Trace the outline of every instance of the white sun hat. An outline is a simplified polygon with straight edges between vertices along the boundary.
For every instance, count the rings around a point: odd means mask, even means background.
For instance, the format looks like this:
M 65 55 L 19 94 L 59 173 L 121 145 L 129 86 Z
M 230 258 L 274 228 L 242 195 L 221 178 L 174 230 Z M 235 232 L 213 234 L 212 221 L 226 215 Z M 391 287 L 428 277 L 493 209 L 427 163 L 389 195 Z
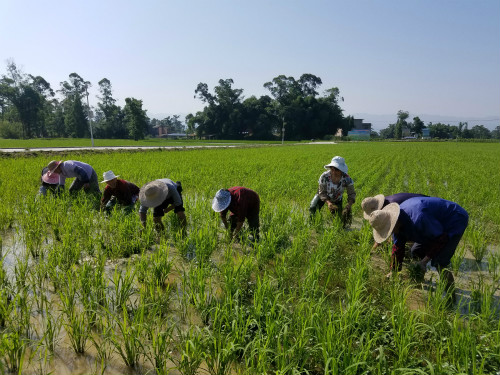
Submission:
M 400 206 L 396 203 L 391 203 L 385 207 L 381 210 L 376 210 L 372 212 L 369 218 L 369 222 L 373 229 L 373 235 L 375 242 L 380 243 L 384 242 L 392 233 L 398 219 L 400 211 Z
M 373 211 L 382 209 L 384 203 L 385 197 L 382 193 L 373 197 L 368 197 L 363 200 L 361 204 L 361 208 L 363 209 L 363 213 L 364 219 L 369 220 L 370 215 Z
M 119 177 L 119 175 L 115 176 L 114 172 L 110 170 L 103 173 L 103 181 L 100 182 L 103 183 L 114 179 L 118 177 Z
M 216 194 L 214 198 L 212 203 L 212 207 L 215 212 L 219 212 L 223 211 L 227 208 L 229 207 L 231 200 L 231 195 L 229 191 L 225 189 L 220 189 Z
M 333 157 L 330 163 L 324 166 L 325 169 L 329 169 L 330 167 L 334 167 L 346 174 L 348 173 L 348 168 L 343 157 L 339 156 L 334 156 L 336 157 Z
M 158 206 L 163 203 L 166 198 L 168 194 L 168 187 L 163 181 L 156 180 L 146 184 L 141 187 L 139 194 L 139 199 L 142 206 L 149 207 L 154 207 Z

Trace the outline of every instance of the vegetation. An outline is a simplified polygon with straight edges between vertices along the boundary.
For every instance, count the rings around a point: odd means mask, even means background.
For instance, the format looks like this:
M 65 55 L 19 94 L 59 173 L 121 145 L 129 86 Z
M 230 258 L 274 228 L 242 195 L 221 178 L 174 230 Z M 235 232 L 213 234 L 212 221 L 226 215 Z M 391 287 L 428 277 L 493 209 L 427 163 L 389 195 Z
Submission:
M 173 151 L 146 151 L 103 153 L 84 152 L 63 154 L 4 155 L 0 162 L 0 227 L 3 241 L 0 274 L 0 371 L 28 374 L 53 372 L 63 352 L 85 358 L 85 373 L 167 374 L 173 369 L 182 374 L 284 373 L 344 374 L 431 373 L 497 373 L 500 366 L 500 324 L 498 307 L 499 269 L 498 252 L 500 212 L 498 208 L 500 175 L 494 173 L 500 162 L 499 144 L 386 142 L 346 144 Z M 453 309 L 442 301 L 443 285 L 430 273 L 423 284 L 414 284 L 406 272 L 391 280 L 385 279 L 389 247 L 379 254 L 370 254 L 373 242 L 370 227 L 362 219 L 359 203 L 363 197 L 379 193 L 389 194 L 403 191 L 418 192 L 455 201 L 468 210 L 471 220 L 461 245 L 469 253 L 483 243 L 497 246 L 482 261 L 460 254 L 461 263 L 452 265 L 460 276 L 472 264 L 479 278 L 457 280 L 462 303 Z M 167 232 L 157 235 L 151 222 L 143 232 L 137 216 L 116 210 L 107 216 L 96 210 L 97 203 L 85 195 L 36 198 L 41 168 L 54 158 L 82 160 L 94 166 L 98 174 L 110 169 L 138 185 L 166 176 L 182 182 L 188 225 L 188 236 L 182 237 L 174 214 L 164 217 Z M 324 164 L 337 154 L 345 157 L 359 197 L 354 209 L 353 230 L 347 231 L 324 210 L 313 220 L 309 220 L 308 207 Z M 219 187 L 244 185 L 257 191 L 261 198 L 261 240 L 257 244 L 229 242 L 217 216 L 211 209 L 211 199 Z

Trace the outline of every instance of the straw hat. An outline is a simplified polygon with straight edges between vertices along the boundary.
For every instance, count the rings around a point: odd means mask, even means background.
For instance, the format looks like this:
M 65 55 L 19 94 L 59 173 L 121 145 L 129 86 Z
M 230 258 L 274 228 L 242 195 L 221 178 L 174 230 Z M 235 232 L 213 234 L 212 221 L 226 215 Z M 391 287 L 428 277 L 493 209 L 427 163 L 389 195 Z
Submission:
M 329 169 L 330 167 L 334 167 L 346 174 L 348 173 L 348 168 L 343 157 L 338 156 L 334 156 L 336 157 L 333 157 L 330 163 L 324 166 L 325 169 Z
M 231 200 L 231 195 L 229 191 L 225 189 L 220 189 L 216 194 L 214 198 L 212 203 L 212 207 L 215 212 L 220 212 L 224 210 L 229 207 Z
M 370 215 L 373 211 L 382 209 L 385 198 L 384 194 L 380 194 L 373 197 L 368 197 L 363 200 L 361 204 L 362 210 L 363 208 L 363 213 L 364 219 L 369 220 Z
M 60 175 L 49 172 L 47 172 L 43 175 L 42 176 L 42 181 L 46 183 L 54 185 L 59 183 L 59 176 Z
M 100 182 L 103 183 L 114 179 L 118 177 L 119 177 L 119 175 L 115 176 L 114 172 L 110 170 L 108 171 L 103 173 L 103 181 Z
M 49 171 L 50 174 L 54 173 L 54 170 L 63 162 L 62 160 L 56 161 L 57 160 L 52 160 L 48 165 L 47 167 Z
M 166 198 L 168 194 L 168 187 L 165 183 L 161 181 L 156 180 L 146 184 L 141 187 L 139 194 L 139 199 L 142 205 L 146 207 L 154 207 L 158 206 L 163 203 Z
M 376 210 L 372 212 L 369 218 L 369 222 L 373 229 L 373 235 L 375 242 L 380 243 L 384 242 L 391 234 L 395 226 L 399 216 L 400 208 L 397 203 L 391 203 L 385 207 L 381 210 Z

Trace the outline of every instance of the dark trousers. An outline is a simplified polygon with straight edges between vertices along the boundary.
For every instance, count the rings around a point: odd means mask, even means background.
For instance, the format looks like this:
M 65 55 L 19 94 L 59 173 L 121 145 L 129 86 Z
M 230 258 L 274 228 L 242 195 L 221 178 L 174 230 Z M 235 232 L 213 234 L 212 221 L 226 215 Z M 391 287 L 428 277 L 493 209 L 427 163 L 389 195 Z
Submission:
M 451 259 L 454 254 L 462 236 L 462 234 L 452 236 L 441 250 L 431 261 L 431 266 L 436 267 L 445 268 L 449 266 Z M 426 246 L 419 243 L 414 243 L 411 249 L 411 255 L 412 257 L 421 259 L 425 257 Z
M 257 241 L 260 237 L 259 232 L 259 214 L 258 212 L 247 216 L 246 218 L 248 222 L 249 228 L 252 233 Z M 231 231 L 234 231 L 237 225 L 237 219 L 236 215 L 230 215 L 229 219 L 231 227 Z

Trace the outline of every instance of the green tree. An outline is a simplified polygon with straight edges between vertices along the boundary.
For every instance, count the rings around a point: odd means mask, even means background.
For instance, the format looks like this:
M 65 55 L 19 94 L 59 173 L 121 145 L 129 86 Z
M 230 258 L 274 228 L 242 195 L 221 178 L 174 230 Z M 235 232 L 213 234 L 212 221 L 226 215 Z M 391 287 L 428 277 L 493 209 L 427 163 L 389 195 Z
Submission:
M 483 125 L 476 125 L 471 129 L 472 135 L 473 133 L 473 138 L 478 139 L 489 139 L 491 138 L 491 134 L 489 130 Z
M 411 131 L 417 135 L 421 137 L 422 135 L 422 131 L 425 127 L 424 122 L 417 116 L 413 118 L 413 122 L 411 127 Z
M 96 112 L 96 125 L 98 137 L 107 138 L 127 138 L 128 132 L 123 120 L 123 114 L 121 108 L 116 105 L 116 101 L 113 97 L 112 92 L 112 87 L 111 83 L 107 78 L 103 78 L 98 83 L 100 96 L 98 96 L 99 102 L 97 103 L 98 108 Z
M 69 76 L 69 81 L 64 81 L 60 83 L 60 90 L 58 90 L 63 96 L 63 103 L 65 116 L 66 132 L 68 136 L 81 138 L 89 135 L 89 124 L 87 116 L 89 109 L 83 104 L 82 99 L 87 93 L 88 88 L 91 86 L 90 82 L 86 81 L 76 73 L 71 73 Z
M 495 127 L 495 129 L 491 131 L 491 137 L 494 139 L 500 139 L 500 126 L 496 126 L 498 127 Z
M 48 108 L 48 97 L 55 96 L 48 83 L 42 77 L 38 76 L 27 75 L 22 72 L 13 61 L 8 61 L 7 66 L 7 74 L 0 77 L 0 97 L 2 105 L 2 119 L 5 119 L 5 113 L 10 111 L 10 117 L 12 121 L 21 123 L 22 127 L 22 138 L 30 138 L 34 136 L 43 136 L 45 132 L 46 112 Z
M 144 139 L 145 135 L 148 130 L 148 118 L 146 114 L 146 111 L 142 109 L 142 101 L 134 98 L 126 98 L 125 101 L 126 103 L 124 108 L 125 116 L 125 122 L 131 138 L 135 140 Z

